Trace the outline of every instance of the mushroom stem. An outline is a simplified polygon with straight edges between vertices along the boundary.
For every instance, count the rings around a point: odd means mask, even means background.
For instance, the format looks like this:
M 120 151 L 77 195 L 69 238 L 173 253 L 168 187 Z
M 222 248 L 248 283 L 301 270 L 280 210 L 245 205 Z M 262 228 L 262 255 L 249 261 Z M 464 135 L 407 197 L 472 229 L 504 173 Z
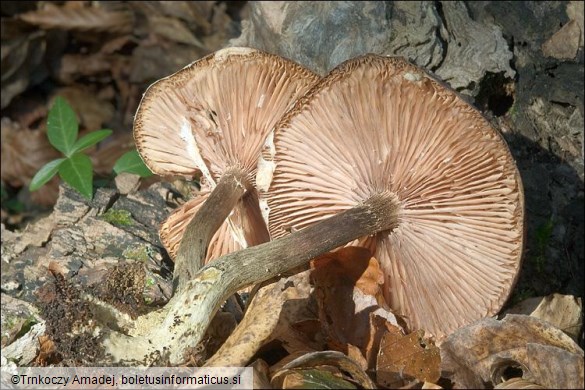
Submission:
M 174 292 L 182 290 L 187 282 L 192 279 L 204 264 L 208 246 L 214 234 L 229 215 L 239 200 L 246 192 L 248 176 L 244 171 L 238 168 L 233 168 L 225 172 L 207 199 L 189 223 L 180 244 L 175 263 L 173 279 Z
M 302 230 L 276 240 L 244 250 L 232 253 L 217 260 L 214 265 L 224 271 L 224 277 L 234 278 L 228 295 L 250 284 L 261 282 L 307 263 L 312 259 L 320 255 L 361 237 L 375 234 L 384 231 L 392 231 L 398 224 L 399 201 L 394 193 L 386 192 L 372 196 L 361 204 Z
M 286 271 L 304 264 L 321 254 L 343 245 L 357 238 L 384 231 L 392 231 L 398 224 L 399 203 L 395 194 L 386 192 L 372 196 L 361 204 L 316 224 L 277 240 L 232 253 L 217 259 L 208 264 L 196 273 L 192 279 L 184 282 L 184 288 L 180 289 L 163 309 L 139 318 L 134 326 L 134 338 L 113 332 L 105 340 L 106 351 L 117 361 L 124 360 L 143 361 L 148 358 L 164 352 L 171 364 L 180 364 L 184 359 L 187 351 L 201 341 L 210 322 L 222 303 L 231 295 L 245 286 L 267 280 Z M 204 223 L 201 218 L 197 224 Z

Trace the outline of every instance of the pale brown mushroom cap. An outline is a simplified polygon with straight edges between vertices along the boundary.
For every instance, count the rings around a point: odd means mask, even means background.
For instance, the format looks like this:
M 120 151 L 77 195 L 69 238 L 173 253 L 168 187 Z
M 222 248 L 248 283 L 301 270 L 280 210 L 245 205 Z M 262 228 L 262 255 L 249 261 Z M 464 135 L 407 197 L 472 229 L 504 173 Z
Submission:
M 228 253 L 232 249 L 240 249 L 245 243 L 233 239 L 244 233 L 244 237 L 251 240 L 246 246 L 258 244 L 261 237 L 268 238 L 262 218 L 255 218 L 257 197 L 253 186 L 260 155 L 266 139 L 275 124 L 297 99 L 319 80 L 319 76 L 289 60 L 250 48 L 232 47 L 220 50 L 191 64 L 174 74 L 152 84 L 145 93 L 136 114 L 134 125 L 134 135 L 138 151 L 152 172 L 165 176 L 180 175 L 190 179 L 201 172 L 203 182 L 212 189 L 225 171 L 235 167 L 247 174 L 249 179 L 244 185 L 252 194 L 246 195 L 246 200 L 238 206 L 237 215 L 224 223 L 212 240 L 206 260 Z M 162 226 L 161 239 L 174 258 L 184 231 L 204 198 L 198 198 L 184 205 L 185 209 L 176 210 Z M 241 208 L 255 206 L 248 211 Z
M 253 175 L 260 151 L 268 134 L 276 123 L 298 97 L 302 96 L 319 79 L 317 75 L 289 60 L 253 49 L 232 47 L 220 50 L 193 63 L 174 74 L 152 84 L 145 93 L 136 114 L 134 125 L 134 135 L 138 151 L 147 165 L 154 173 L 165 176 L 181 175 L 190 178 L 200 171 L 212 185 L 228 167 L 239 167 Z
M 399 225 L 393 232 L 376 234 L 376 255 L 385 272 L 385 296 L 391 307 L 406 318 L 412 329 L 424 329 L 441 337 L 466 324 L 498 312 L 508 296 L 518 274 L 523 247 L 523 220 L 524 208 L 522 184 L 514 161 L 505 142 L 481 114 L 451 90 L 417 67 L 401 59 L 367 55 L 347 62 L 336 68 L 298 102 L 275 128 L 276 169 L 267 198 L 269 213 L 269 229 L 273 239 L 303 228 L 348 209 L 382 191 L 394 192 L 400 200 Z

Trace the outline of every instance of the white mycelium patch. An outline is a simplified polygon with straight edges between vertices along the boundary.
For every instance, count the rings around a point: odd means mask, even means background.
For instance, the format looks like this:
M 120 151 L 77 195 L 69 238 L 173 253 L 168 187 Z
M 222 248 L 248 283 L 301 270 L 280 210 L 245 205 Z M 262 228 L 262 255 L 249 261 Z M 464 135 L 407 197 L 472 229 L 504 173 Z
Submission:
M 197 144 L 195 137 L 191 129 L 191 125 L 187 119 L 183 117 L 183 122 L 181 127 L 180 136 L 185 142 L 186 146 L 186 150 L 188 154 L 193 160 L 198 169 L 202 172 L 203 177 L 207 180 L 211 189 L 215 188 L 216 184 L 208 168 L 204 162 L 199 150 Z

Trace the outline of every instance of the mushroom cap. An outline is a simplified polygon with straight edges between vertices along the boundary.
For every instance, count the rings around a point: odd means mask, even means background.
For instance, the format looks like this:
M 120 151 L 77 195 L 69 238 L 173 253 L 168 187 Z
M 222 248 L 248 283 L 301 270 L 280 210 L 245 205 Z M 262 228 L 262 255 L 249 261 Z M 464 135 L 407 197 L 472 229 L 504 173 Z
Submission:
M 253 190 L 246 193 L 240 200 L 228 218 L 212 236 L 204 263 L 232 252 L 269 241 L 269 235 L 258 205 L 258 194 Z M 161 241 L 173 261 L 176 257 L 185 229 L 191 220 L 210 194 L 210 190 L 203 190 L 195 197 L 173 211 L 161 225 L 159 232 Z
M 272 238 L 280 237 L 291 231 L 299 230 L 359 204 L 375 194 L 386 190 L 396 194 L 400 202 L 399 225 L 394 231 L 375 234 L 375 254 L 385 273 L 384 293 L 388 304 L 406 319 L 411 329 L 425 329 L 440 338 L 461 326 L 498 312 L 508 296 L 516 280 L 521 261 L 524 235 L 523 221 L 524 205 L 522 184 L 517 168 L 505 141 L 480 113 L 453 91 L 416 66 L 402 59 L 367 55 L 342 63 L 305 95 L 275 128 L 274 142 L 276 167 L 270 188 L 266 195 L 269 229 Z
M 162 176 L 183 176 L 190 179 L 201 174 L 203 182 L 212 189 L 216 182 L 227 169 L 236 167 L 248 174 L 249 180 L 244 184 L 249 191 L 253 191 L 253 179 L 256 173 L 257 165 L 262 163 L 261 152 L 267 137 L 275 124 L 294 102 L 319 80 L 319 76 L 289 60 L 250 48 L 233 47 L 220 50 L 189 65 L 177 72 L 152 84 L 145 93 L 136 114 L 134 125 L 134 135 L 138 151 L 151 171 Z M 248 196 L 237 208 L 238 215 L 222 225 L 210 244 L 207 260 L 225 254 L 234 249 L 257 244 L 268 238 L 263 220 L 254 217 L 258 206 L 252 202 L 258 198 L 255 193 Z M 186 204 L 171 215 L 163 224 L 160 232 L 163 243 L 174 258 L 185 229 L 202 202 L 208 196 L 204 195 Z M 250 224 L 255 224 L 256 234 Z M 247 211 L 241 207 L 253 207 Z
M 212 185 L 228 167 L 240 167 L 253 176 L 260 151 L 267 135 L 275 124 L 298 97 L 302 96 L 319 79 L 317 75 L 289 60 L 250 48 L 231 47 L 223 49 L 194 62 L 177 72 L 152 84 L 144 94 L 136 114 L 134 124 L 134 135 L 139 153 L 152 172 L 165 176 L 183 176 L 189 179 L 200 173 Z

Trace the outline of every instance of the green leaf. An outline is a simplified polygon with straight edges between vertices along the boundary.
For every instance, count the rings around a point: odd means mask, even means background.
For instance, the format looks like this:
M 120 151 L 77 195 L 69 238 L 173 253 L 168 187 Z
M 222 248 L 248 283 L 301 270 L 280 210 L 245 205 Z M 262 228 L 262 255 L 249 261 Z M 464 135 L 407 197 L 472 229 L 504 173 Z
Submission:
M 29 186 L 29 191 L 36 191 L 50 180 L 59 170 L 60 166 L 66 158 L 59 158 L 48 163 L 43 166 L 34 176 Z
M 112 130 L 106 129 L 95 131 L 87 134 L 76 141 L 71 150 L 70 154 L 78 153 L 96 144 L 102 140 L 106 138 L 112 134 Z
M 288 376 L 286 386 L 287 389 L 356 389 L 357 387 L 353 384 L 343 379 L 336 376 L 332 373 L 315 369 L 303 369 L 301 370 L 291 370 L 291 372 Z
M 59 169 L 60 177 L 67 183 L 79 192 L 86 198 L 90 200 L 92 199 L 93 189 L 93 173 L 91 160 L 86 154 L 76 154 L 65 160 L 61 165 Z
M 3 207 L 4 207 L 9 211 L 15 213 L 21 213 L 24 211 L 25 207 L 24 203 L 18 200 L 18 199 L 13 198 L 8 200 L 7 200 L 2 203 Z
M 144 163 L 137 151 L 138 150 L 133 150 L 126 153 L 119 158 L 116 162 L 113 169 L 116 174 L 121 174 L 119 173 L 126 172 L 136 174 L 142 177 L 147 177 L 152 175 L 152 173 Z
M 72 148 L 78 136 L 78 123 L 76 115 L 72 108 L 62 97 L 58 96 L 55 101 L 48 115 L 47 126 L 47 135 L 50 142 L 55 148 L 64 154 L 69 157 L 72 155 Z

